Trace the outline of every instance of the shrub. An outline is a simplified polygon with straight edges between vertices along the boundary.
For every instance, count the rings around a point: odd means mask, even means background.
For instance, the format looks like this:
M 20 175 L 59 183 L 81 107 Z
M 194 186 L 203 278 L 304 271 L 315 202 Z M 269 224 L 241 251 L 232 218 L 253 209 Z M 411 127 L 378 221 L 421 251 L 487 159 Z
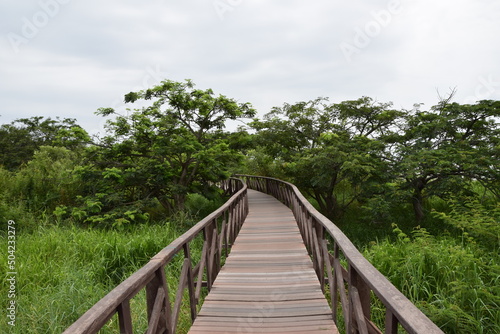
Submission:
M 455 198 L 449 201 L 450 211 L 449 213 L 433 211 L 434 216 L 448 224 L 459 229 L 463 232 L 471 235 L 476 238 L 488 248 L 499 249 L 500 245 L 500 202 L 495 203 L 495 205 L 488 205 L 481 203 L 478 199 L 470 198 L 465 200 L 459 200 Z

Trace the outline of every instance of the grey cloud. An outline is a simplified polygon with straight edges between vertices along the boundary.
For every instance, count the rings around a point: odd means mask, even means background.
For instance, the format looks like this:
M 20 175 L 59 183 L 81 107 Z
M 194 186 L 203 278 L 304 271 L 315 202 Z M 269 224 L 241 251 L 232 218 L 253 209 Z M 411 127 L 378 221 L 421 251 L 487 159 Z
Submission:
M 329 1 L 199 0 L 186 1 L 154 0 L 147 2 L 132 1 L 29 0 L 4 2 L 0 7 L 0 95 L 2 123 L 21 117 L 40 115 L 75 117 L 92 131 L 102 125 L 102 120 L 92 114 L 100 106 L 122 105 L 123 94 L 155 83 L 164 78 L 179 80 L 190 78 L 201 88 L 212 88 L 217 92 L 256 105 L 261 115 L 275 105 L 327 96 L 334 102 L 368 95 L 385 102 L 394 100 L 395 106 L 410 108 L 416 102 L 424 102 L 429 106 L 437 101 L 436 88 L 445 93 L 449 87 L 459 86 L 458 99 L 464 99 L 478 92 L 488 92 L 490 98 L 500 100 L 500 65 L 497 61 L 500 47 L 496 42 L 499 29 L 500 4 L 492 0 L 479 3 L 464 0 L 435 2 L 428 0 L 417 2 L 401 0 L 401 12 L 387 16 L 392 1 L 363 1 L 342 3 Z M 40 3 L 52 3 L 62 1 L 57 12 L 33 37 L 25 38 L 22 34 L 22 25 L 43 10 Z M 19 52 L 15 53 L 7 36 L 12 31 L 26 39 L 27 43 L 19 45 Z M 341 47 L 342 43 L 353 46 L 352 60 L 347 58 Z M 486 79 L 493 82 L 488 89 L 480 89 Z

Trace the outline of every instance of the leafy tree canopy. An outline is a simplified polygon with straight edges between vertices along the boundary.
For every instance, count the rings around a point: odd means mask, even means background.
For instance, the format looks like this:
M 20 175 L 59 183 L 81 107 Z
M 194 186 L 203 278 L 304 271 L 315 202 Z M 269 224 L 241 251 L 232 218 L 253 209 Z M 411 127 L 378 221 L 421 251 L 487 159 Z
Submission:
M 160 203 L 165 210 L 170 213 L 183 209 L 187 194 L 194 192 L 202 193 L 208 196 L 214 191 L 213 184 L 230 176 L 228 166 L 242 160 L 241 154 L 231 149 L 225 137 L 224 128 L 226 121 L 255 116 L 255 112 L 249 103 L 239 103 L 232 99 L 222 95 L 215 95 L 211 89 L 204 90 L 196 89 L 192 81 L 178 82 L 166 80 L 159 85 L 146 90 L 125 94 L 126 103 L 133 103 L 140 100 L 151 101 L 151 105 L 130 111 L 128 115 L 120 115 L 110 108 L 101 108 L 97 113 L 104 116 L 115 115 L 115 119 L 108 121 L 107 126 L 109 133 L 92 151 L 91 161 L 92 166 L 81 171 L 83 177 L 96 181 L 89 193 L 101 213 L 122 207 L 131 207 L 139 211 L 155 202 Z
M 59 146 L 74 149 L 78 147 L 82 147 L 91 140 L 86 131 L 77 124 L 75 119 L 66 118 L 62 120 L 58 118 L 54 119 L 38 116 L 34 117 L 18 119 L 9 124 L 5 124 L 0 127 L 0 165 L 10 170 L 14 170 L 31 160 L 35 151 L 39 149 L 43 146 Z
M 371 182 L 385 177 L 384 164 L 380 157 L 385 146 L 381 138 L 389 134 L 396 121 L 401 117 L 402 113 L 392 109 L 390 103 L 378 103 L 367 97 L 356 100 L 331 105 L 326 98 L 292 104 L 286 104 L 280 108 L 275 108 L 261 121 L 255 120 L 252 125 L 257 131 L 257 139 L 267 154 L 281 162 L 284 174 L 316 201 L 324 213 L 333 219 L 338 219 L 350 204 L 361 198 L 368 189 Z
M 499 169 L 500 153 L 500 129 L 498 120 L 500 115 L 500 101 L 480 101 L 473 105 L 463 105 L 451 102 L 452 94 L 428 111 L 420 111 L 408 114 L 405 118 L 405 124 L 402 131 L 399 135 L 392 138 L 394 149 L 391 153 L 393 162 L 392 167 L 396 178 L 403 181 L 402 188 L 411 190 L 411 197 L 417 221 L 423 219 L 425 215 L 423 204 L 425 197 L 433 195 L 444 196 L 451 192 L 457 193 L 466 192 L 472 181 L 479 181 L 498 196 L 500 173 Z

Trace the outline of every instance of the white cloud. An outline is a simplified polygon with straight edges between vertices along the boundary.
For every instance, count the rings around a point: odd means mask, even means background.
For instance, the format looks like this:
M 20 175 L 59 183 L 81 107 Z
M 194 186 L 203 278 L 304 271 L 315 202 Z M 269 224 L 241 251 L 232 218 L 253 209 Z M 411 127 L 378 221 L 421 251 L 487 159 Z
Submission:
M 436 88 L 443 94 L 451 87 L 458 87 L 457 101 L 478 95 L 500 100 L 500 65 L 497 60 L 500 50 L 496 36 L 499 29 L 500 4 L 495 0 L 476 2 L 470 0 L 416 1 L 400 0 L 400 11 L 393 13 L 389 10 L 397 0 L 379 1 L 337 2 L 327 1 L 201 0 L 183 1 L 157 0 L 146 2 L 109 0 L 104 2 L 72 0 L 27 0 L 3 2 L 0 6 L 0 122 L 5 123 L 17 118 L 37 115 L 74 117 L 91 131 L 99 127 L 103 120 L 93 114 L 97 107 L 119 105 L 124 93 L 156 83 L 162 77 L 175 80 L 190 78 L 201 88 L 213 88 L 215 92 L 254 104 L 262 115 L 275 105 L 326 96 L 333 101 L 369 96 L 385 102 L 394 101 L 396 107 L 410 108 L 414 102 L 425 102 L 428 107 L 437 102 Z M 368 41 L 358 40 L 359 51 L 348 62 L 340 47 L 342 43 L 354 43 L 359 32 L 370 35 Z M 13 33 L 25 39 L 16 54 L 9 39 Z M 37 30 L 27 37 L 30 21 Z M 215 5 L 227 4 L 222 15 Z M 44 11 L 49 19 L 46 23 L 42 21 Z M 493 82 L 485 90 L 485 81 Z M 45 10 L 52 3 L 52 12 Z

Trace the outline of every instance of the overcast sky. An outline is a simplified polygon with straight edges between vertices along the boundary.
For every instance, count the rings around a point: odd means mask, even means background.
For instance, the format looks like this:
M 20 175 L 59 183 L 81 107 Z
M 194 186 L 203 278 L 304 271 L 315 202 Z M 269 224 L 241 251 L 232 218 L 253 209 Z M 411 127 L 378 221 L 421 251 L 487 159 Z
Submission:
M 0 125 L 21 117 L 42 116 L 75 118 L 88 132 L 97 133 L 104 121 L 93 113 L 100 107 L 113 107 L 124 111 L 123 94 L 150 87 L 164 79 L 180 81 L 189 78 L 201 89 L 212 88 L 215 93 L 253 104 L 261 116 L 274 106 L 328 96 L 332 103 L 367 96 L 382 102 L 393 102 L 396 108 L 411 109 L 414 103 L 424 103 L 427 109 L 438 102 L 438 91 L 443 95 L 457 87 L 456 101 L 462 103 L 483 99 L 500 99 L 500 1 L 496 0 L 396 0 L 388 1 L 368 0 L 350 1 L 312 0 L 156 0 L 145 1 L 119 0 L 1 0 L 0 8 Z

